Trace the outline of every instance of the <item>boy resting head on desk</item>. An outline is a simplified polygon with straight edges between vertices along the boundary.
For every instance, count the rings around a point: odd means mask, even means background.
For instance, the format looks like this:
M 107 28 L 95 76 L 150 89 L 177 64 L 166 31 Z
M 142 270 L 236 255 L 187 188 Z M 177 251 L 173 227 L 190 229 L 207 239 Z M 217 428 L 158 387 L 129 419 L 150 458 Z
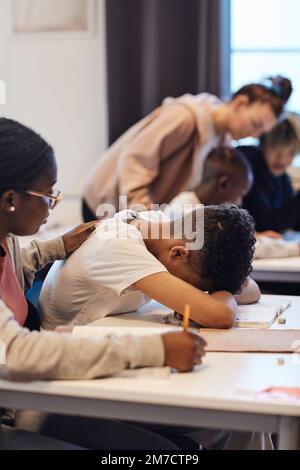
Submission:
M 206 327 L 229 328 L 234 323 L 237 306 L 235 295 L 239 294 L 239 302 L 255 302 L 261 296 L 257 285 L 247 279 L 251 271 L 251 263 L 255 241 L 254 234 L 253 219 L 247 212 L 232 205 L 202 207 L 175 221 L 171 221 L 160 211 L 136 212 L 132 210 L 123 211 L 100 223 L 95 231 L 81 247 L 65 261 L 55 263 L 49 273 L 43 285 L 40 300 L 43 328 L 52 329 L 59 325 L 87 324 L 107 315 L 130 312 L 153 299 L 182 314 L 187 303 L 191 308 L 191 319 Z

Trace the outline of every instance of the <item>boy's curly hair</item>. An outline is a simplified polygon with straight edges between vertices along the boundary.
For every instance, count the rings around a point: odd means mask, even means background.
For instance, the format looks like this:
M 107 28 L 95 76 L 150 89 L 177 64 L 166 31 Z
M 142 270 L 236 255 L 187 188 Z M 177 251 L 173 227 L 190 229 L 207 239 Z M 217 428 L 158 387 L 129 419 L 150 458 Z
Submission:
M 202 278 L 207 280 L 212 287 L 212 291 L 218 291 L 225 290 L 233 294 L 237 294 L 241 292 L 241 288 L 243 284 L 252 271 L 252 262 L 255 244 L 254 227 L 254 220 L 250 214 L 245 210 L 229 204 L 224 204 L 217 206 L 207 206 L 193 211 L 195 214 L 194 221 L 196 224 L 196 211 L 199 210 L 204 210 L 204 244 L 201 250 L 190 250 L 190 265 L 195 271 L 199 272 Z M 200 229 L 193 226 L 193 231 L 195 232 Z

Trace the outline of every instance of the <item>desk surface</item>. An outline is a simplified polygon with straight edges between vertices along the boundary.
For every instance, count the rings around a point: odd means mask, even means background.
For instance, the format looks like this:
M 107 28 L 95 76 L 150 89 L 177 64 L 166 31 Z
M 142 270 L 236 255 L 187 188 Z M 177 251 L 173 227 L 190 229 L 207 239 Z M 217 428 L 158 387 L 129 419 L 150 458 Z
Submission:
M 70 398 L 93 399 L 101 401 L 115 401 L 125 403 L 141 403 L 153 405 L 175 406 L 184 409 L 186 408 L 260 413 L 282 416 L 300 416 L 300 401 L 291 401 L 268 399 L 259 399 L 255 394 L 271 386 L 300 387 L 300 363 L 294 355 L 279 355 L 285 361 L 283 365 L 277 365 L 278 354 L 207 353 L 203 364 L 195 368 L 194 372 L 182 374 L 172 373 L 167 378 L 131 377 L 122 378 L 118 377 L 91 381 L 63 381 L 20 383 L 13 383 L 0 380 L 0 401 L 2 405 L 19 407 L 27 394 L 33 394 L 46 395 L 53 398 L 61 396 Z M 19 399 L 13 400 L 13 392 L 21 392 Z M 69 410 L 74 413 L 78 412 L 78 408 Z
M 300 257 L 292 257 L 288 258 L 264 259 L 253 261 L 253 278 L 258 281 L 266 281 L 287 282 L 291 282 L 300 283 Z
M 23 383 L 13 383 L 0 380 L 0 406 L 111 419 L 130 420 L 184 426 L 251 431 L 277 432 L 279 436 L 279 449 L 300 449 L 300 400 L 291 401 L 258 397 L 258 393 L 271 386 L 300 387 L 300 356 L 295 354 L 219 353 L 208 353 L 205 357 L 202 365 L 196 367 L 193 372 L 184 374 L 174 373 L 162 378 L 148 376 L 130 377 L 116 377 L 87 381 L 58 381 Z M 157 320 L 162 318 L 169 309 L 157 305 L 149 304 L 138 313 L 140 326 L 149 325 L 149 318 L 157 327 Z M 131 314 L 114 316 L 101 320 L 99 324 L 123 324 L 137 326 L 137 312 Z M 277 325 L 281 328 L 296 326 L 300 311 L 300 297 L 292 298 L 292 305 L 287 325 Z M 277 358 L 281 358 L 281 366 Z
M 93 325 L 114 326 L 150 326 L 155 327 L 159 326 L 168 328 L 170 325 L 164 324 L 163 319 L 171 310 L 164 306 L 156 302 L 152 301 L 135 312 L 124 314 L 114 315 L 100 319 L 94 322 Z M 272 303 L 279 303 L 287 300 L 291 300 L 291 306 L 280 316 L 286 319 L 286 324 L 280 324 L 276 320 L 271 327 L 273 329 L 300 329 L 300 296 L 287 296 L 267 295 L 263 295 L 261 302 Z
M 171 374 L 168 378 L 162 379 L 142 377 L 144 379 L 132 378 L 114 378 L 91 381 L 67 381 L 39 382 L 27 384 L 12 383 L 0 381 L 0 390 L 36 392 L 48 394 L 127 401 L 154 403 L 159 404 L 217 409 L 224 409 L 240 411 L 252 411 L 268 413 L 288 414 L 300 416 L 300 402 L 296 403 L 279 402 L 272 400 L 257 400 L 254 394 L 270 386 L 281 386 L 300 387 L 300 356 L 293 354 L 208 353 L 205 357 L 203 365 L 196 368 L 194 372 L 185 374 Z M 110 316 L 93 323 L 97 325 L 140 326 L 169 326 L 163 324 L 162 319 L 170 310 L 152 301 L 138 311 L 127 314 Z M 272 296 L 262 296 L 263 301 L 268 302 L 291 299 L 291 305 L 284 315 L 287 320 L 285 325 L 274 324 L 271 328 L 286 329 L 298 329 L 300 325 L 300 297 Z M 278 357 L 284 357 L 285 361 L 284 365 L 278 366 L 277 361 Z

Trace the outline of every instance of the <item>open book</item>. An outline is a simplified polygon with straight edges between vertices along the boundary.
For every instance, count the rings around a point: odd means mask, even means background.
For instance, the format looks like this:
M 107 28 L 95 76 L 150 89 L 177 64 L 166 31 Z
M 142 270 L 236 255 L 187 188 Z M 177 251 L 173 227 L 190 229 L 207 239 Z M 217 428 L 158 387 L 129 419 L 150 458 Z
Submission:
M 236 319 L 234 326 L 242 328 L 268 328 L 271 326 L 278 316 L 288 309 L 291 304 L 291 300 L 278 300 L 275 299 L 271 301 L 266 300 L 262 300 L 255 304 L 247 305 L 243 305 L 238 307 L 238 311 Z

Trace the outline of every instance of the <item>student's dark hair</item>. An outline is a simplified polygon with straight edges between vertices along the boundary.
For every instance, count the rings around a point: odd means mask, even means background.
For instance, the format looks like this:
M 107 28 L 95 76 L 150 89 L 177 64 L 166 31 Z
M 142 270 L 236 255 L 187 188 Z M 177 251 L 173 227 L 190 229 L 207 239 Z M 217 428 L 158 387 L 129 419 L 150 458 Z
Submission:
M 267 78 L 263 83 L 254 83 L 246 85 L 241 88 L 233 95 L 232 100 L 238 96 L 243 95 L 247 96 L 250 104 L 259 101 L 264 103 L 268 103 L 273 111 L 276 117 L 278 117 L 282 114 L 284 106 L 288 100 L 293 90 L 291 81 L 285 77 L 279 76 Z
M 221 175 L 228 174 L 235 179 L 243 182 L 248 181 L 249 177 L 253 172 L 251 166 L 245 156 L 240 150 L 233 148 L 223 146 L 212 149 L 209 153 L 204 164 L 202 178 L 202 183 L 208 183 Z
M 277 147 L 294 145 L 296 154 L 300 152 L 300 123 L 299 116 L 291 113 L 286 116 L 286 118 L 280 122 L 268 133 L 262 135 L 260 139 L 260 147 L 270 147 L 275 148 Z
M 243 284 L 252 271 L 252 262 L 255 244 L 254 229 L 254 220 L 250 214 L 245 210 L 229 204 L 223 204 L 219 206 L 209 206 L 194 210 L 192 215 L 194 224 L 193 231 L 201 230 L 201 227 L 196 227 L 197 218 L 195 213 L 199 210 L 204 210 L 204 243 L 201 250 L 190 250 L 190 256 L 189 260 L 190 266 L 211 284 L 213 291 L 225 290 L 233 294 L 240 293 Z
M 9 189 L 29 189 L 33 183 L 45 174 L 45 170 L 54 162 L 54 156 L 53 149 L 42 137 L 32 130 L 16 121 L 5 118 L 0 118 L 0 194 Z

